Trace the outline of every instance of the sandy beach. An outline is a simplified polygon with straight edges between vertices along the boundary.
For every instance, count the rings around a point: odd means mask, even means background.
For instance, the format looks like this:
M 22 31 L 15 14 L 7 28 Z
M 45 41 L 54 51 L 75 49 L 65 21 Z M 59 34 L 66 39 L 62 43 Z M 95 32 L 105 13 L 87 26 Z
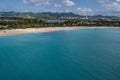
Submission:
M 67 30 L 80 29 L 79 27 L 48 27 L 46 28 L 32 28 L 22 29 L 18 29 L 4 30 L 0 30 L 0 36 L 8 36 L 22 34 L 26 34 L 33 33 L 37 33 L 50 32 L 63 30 Z
M 65 30 L 72 30 L 79 29 L 92 28 L 114 28 L 112 27 L 48 27 L 46 28 L 32 28 L 22 29 L 18 29 L 4 30 L 0 30 L 0 36 L 7 36 L 14 35 L 23 34 L 36 33 L 50 32 L 56 31 Z M 116 28 L 116 27 L 115 26 L 115 28 Z M 118 27 L 117 26 L 117 28 L 118 28 Z

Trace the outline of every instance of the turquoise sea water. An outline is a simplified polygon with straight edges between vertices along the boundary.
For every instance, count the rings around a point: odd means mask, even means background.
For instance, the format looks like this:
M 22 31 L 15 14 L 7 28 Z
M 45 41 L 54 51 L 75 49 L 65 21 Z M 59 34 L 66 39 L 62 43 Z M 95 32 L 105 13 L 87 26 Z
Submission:
M 84 29 L 80 30 L 62 31 L 46 33 L 30 34 L 12 36 L 4 37 L 0 37 L 0 80 L 120 80 L 120 29 Z

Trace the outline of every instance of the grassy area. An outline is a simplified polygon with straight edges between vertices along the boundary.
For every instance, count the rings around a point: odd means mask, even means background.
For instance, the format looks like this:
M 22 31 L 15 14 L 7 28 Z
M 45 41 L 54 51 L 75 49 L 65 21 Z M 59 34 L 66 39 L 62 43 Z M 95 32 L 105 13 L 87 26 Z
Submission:
M 68 19 L 64 20 L 64 22 L 49 23 L 45 22 L 45 21 L 44 19 L 30 18 L 23 18 L 19 17 L 21 18 L 17 17 L 4 17 L 0 18 L 0 29 L 11 29 L 24 28 L 22 29 L 27 28 L 33 28 L 48 27 L 61 27 L 72 26 L 70 27 L 75 26 L 112 26 L 117 27 L 115 26 L 120 26 L 120 21 L 115 21 L 101 20 L 82 20 L 72 19 Z

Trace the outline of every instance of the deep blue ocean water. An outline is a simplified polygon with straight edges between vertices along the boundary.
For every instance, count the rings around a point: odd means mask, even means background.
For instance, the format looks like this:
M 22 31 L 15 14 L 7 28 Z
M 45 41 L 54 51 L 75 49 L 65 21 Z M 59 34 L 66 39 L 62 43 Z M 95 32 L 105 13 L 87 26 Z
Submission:
M 105 28 L 107 29 L 88 29 L 76 30 L 62 31 L 43 33 L 32 34 L 18 35 L 14 36 L 0 37 L 0 80 L 120 80 L 120 29 L 109 29 Z

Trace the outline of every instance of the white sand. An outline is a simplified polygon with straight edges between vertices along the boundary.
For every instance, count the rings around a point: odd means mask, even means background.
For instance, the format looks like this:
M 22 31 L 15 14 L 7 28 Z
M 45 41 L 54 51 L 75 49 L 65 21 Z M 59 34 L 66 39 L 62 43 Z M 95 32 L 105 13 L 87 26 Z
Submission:
M 22 34 L 35 33 L 48 32 L 58 31 L 63 30 L 70 30 L 79 29 L 92 28 L 114 28 L 112 27 L 84 27 L 80 26 L 82 27 L 54 27 L 40 28 L 31 28 L 23 29 L 19 29 L 5 30 L 0 30 L 0 36 L 6 36 L 15 35 Z M 118 27 L 117 26 L 117 28 L 118 28 Z
M 32 28 L 22 29 L 18 29 L 4 30 L 0 30 L 0 36 L 6 36 L 15 35 L 22 34 L 35 33 L 48 32 L 50 32 L 62 30 L 69 30 L 78 29 L 78 27 L 49 27 L 47 28 Z

